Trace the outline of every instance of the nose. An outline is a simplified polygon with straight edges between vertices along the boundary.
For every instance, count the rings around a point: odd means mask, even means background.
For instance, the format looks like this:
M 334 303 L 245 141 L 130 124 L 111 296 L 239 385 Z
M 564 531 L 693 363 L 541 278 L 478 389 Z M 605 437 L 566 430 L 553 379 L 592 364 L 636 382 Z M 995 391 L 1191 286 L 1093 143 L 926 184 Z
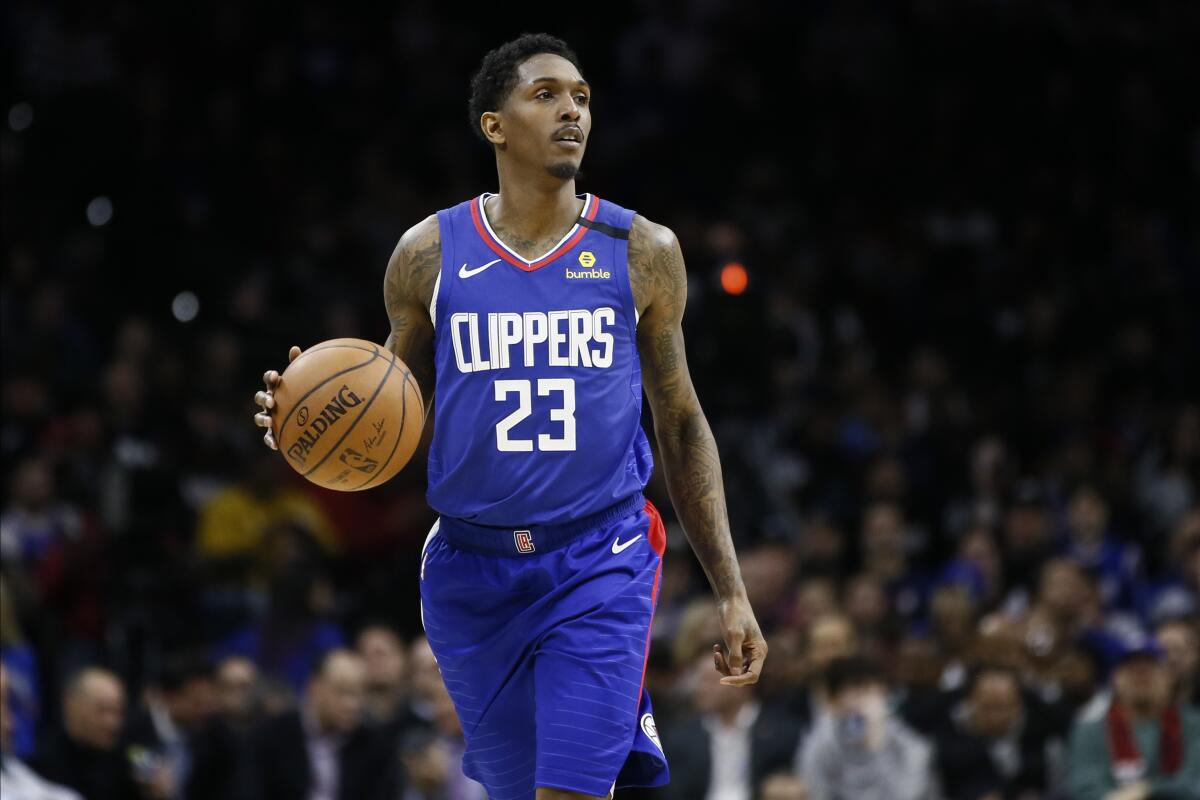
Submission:
M 577 122 L 580 117 L 580 107 L 572 96 L 567 100 L 567 104 L 560 110 L 560 120 L 565 122 L 568 121 Z

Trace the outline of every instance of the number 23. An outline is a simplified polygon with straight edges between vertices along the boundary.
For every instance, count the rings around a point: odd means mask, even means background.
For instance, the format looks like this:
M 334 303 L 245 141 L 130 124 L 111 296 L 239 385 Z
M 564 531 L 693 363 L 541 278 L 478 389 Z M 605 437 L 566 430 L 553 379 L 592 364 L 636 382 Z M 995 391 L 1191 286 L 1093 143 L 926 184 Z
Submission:
M 537 393 L 539 397 L 548 396 L 553 392 L 560 392 L 562 396 L 562 406 L 550 409 L 550 420 L 563 423 L 562 437 L 557 438 L 541 432 L 537 438 L 537 449 L 541 451 L 576 451 L 575 396 L 575 381 L 571 378 L 545 378 L 537 380 Z M 502 452 L 531 452 L 535 449 L 533 439 L 509 439 L 509 431 L 532 413 L 531 380 L 496 380 L 495 385 L 495 401 L 503 401 L 512 393 L 518 394 L 518 408 L 496 424 L 496 437 L 498 450 Z

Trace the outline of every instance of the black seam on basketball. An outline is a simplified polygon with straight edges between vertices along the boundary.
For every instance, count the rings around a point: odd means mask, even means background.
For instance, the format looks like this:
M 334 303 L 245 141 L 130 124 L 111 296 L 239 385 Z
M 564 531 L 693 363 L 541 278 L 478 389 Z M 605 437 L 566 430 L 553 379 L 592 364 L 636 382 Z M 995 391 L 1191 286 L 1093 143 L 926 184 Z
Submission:
M 341 437 L 330 447 L 325 456 L 306 472 L 302 473 L 304 477 L 308 477 L 321 467 L 340 446 L 366 414 L 376 398 L 392 375 L 391 365 L 390 364 L 383 378 L 365 405 L 348 428 L 344 432 Z M 392 363 L 394 366 L 395 356 L 392 352 Z
M 365 352 L 379 352 L 380 348 L 376 346 L 371 349 L 349 344 L 338 344 L 320 345 L 320 344 L 304 351 L 297 357 L 297 361 L 303 357 L 313 353 L 333 349 L 350 349 L 359 350 Z
M 295 401 L 292 407 L 281 420 L 278 426 L 279 431 L 283 430 L 292 413 L 310 396 L 331 381 L 348 373 L 369 364 L 374 360 L 379 357 L 379 353 L 377 349 L 373 354 L 371 358 L 361 363 L 352 366 L 333 374 L 315 386 Z M 356 349 L 364 350 L 364 348 L 351 348 Z
M 405 390 L 407 383 L 406 371 L 396 368 L 404 377 L 405 382 L 401 389 L 402 415 L 399 425 L 399 431 L 388 458 L 379 466 L 376 474 L 368 476 L 367 480 L 357 486 L 350 488 L 354 491 L 365 489 L 385 472 L 387 466 L 395 455 L 403 435 L 407 409 L 407 394 Z M 395 366 L 395 355 L 393 352 L 393 361 L 388 370 Z

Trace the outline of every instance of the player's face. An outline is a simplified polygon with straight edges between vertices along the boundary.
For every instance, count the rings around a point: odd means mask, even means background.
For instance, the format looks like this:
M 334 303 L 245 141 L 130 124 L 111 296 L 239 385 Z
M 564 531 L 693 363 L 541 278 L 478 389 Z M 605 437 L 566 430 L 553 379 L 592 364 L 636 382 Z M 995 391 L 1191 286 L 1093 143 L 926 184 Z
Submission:
M 566 180 L 574 177 L 582 160 L 591 126 L 590 88 L 573 64 L 558 55 L 538 54 L 524 61 L 518 68 L 518 82 L 501 111 L 501 122 L 505 147 L 509 154 L 526 163 L 543 165 L 551 174 Z

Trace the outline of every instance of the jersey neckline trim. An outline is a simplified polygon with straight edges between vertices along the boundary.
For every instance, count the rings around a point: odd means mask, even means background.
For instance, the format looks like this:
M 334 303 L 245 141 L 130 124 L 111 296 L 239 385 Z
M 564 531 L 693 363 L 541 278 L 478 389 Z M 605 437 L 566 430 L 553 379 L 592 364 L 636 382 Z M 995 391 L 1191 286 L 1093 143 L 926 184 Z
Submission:
M 577 222 L 551 250 L 534 260 L 525 259 L 505 244 L 493 231 L 484 210 L 484 201 L 494 194 L 484 192 L 471 203 L 471 213 L 477 232 L 486 244 L 498 255 L 509 263 L 526 272 L 531 272 L 549 264 L 576 245 L 589 229 Z M 589 193 L 584 195 L 585 202 L 583 210 L 580 216 L 581 220 L 594 221 L 598 213 L 600 198 Z

